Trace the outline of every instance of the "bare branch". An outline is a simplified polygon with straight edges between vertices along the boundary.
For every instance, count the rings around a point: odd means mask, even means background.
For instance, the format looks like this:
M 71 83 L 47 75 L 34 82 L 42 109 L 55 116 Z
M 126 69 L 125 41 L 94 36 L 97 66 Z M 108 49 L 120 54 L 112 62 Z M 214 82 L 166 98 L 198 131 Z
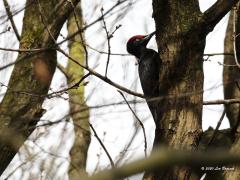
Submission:
M 235 5 L 233 8 L 233 47 L 234 55 L 235 63 L 238 68 L 240 68 L 240 65 L 238 61 L 236 46 L 236 37 L 237 39 L 236 30 L 236 23 L 237 19 L 236 18 L 237 8 Z
M 133 110 L 126 99 L 124 95 L 121 91 L 118 90 L 118 91 L 123 98 L 126 103 L 133 114 L 134 116 L 137 120 L 141 127 L 143 131 L 144 141 L 144 149 L 145 157 L 147 157 L 147 141 L 145 129 L 144 124 L 142 122 Z
M 10 7 L 7 0 L 3 0 L 3 1 L 5 8 L 6 12 L 11 23 L 11 25 L 18 40 L 19 42 L 20 40 L 20 36 L 18 32 L 17 28 L 13 19 L 13 17 L 12 13 L 10 9 Z
M 101 16 L 89 24 L 82 28 L 78 31 L 67 37 L 67 38 L 57 44 L 59 45 L 70 39 L 71 39 L 75 36 L 80 32 L 82 32 L 86 30 L 88 28 L 95 24 L 101 20 L 102 20 L 102 16 Z M 115 3 L 117 4 L 115 4 L 102 15 L 105 16 L 111 12 L 117 7 L 127 1 L 129 0 L 119 0 Z
M 239 0 L 219 0 L 215 3 L 208 9 L 204 12 L 201 21 L 202 19 L 202 24 L 204 29 L 206 29 L 206 33 L 207 33 L 211 32 L 217 23 L 228 13 L 231 9 Z
M 150 157 L 130 163 L 121 167 L 110 170 L 106 170 L 96 174 L 91 177 L 83 178 L 83 180 L 112 180 L 124 178 L 145 171 L 158 171 L 162 169 L 167 168 L 178 165 L 179 166 L 201 167 L 212 166 L 220 166 L 225 167 L 222 165 L 227 165 L 233 163 L 240 164 L 240 154 L 231 154 L 225 151 L 216 151 L 194 152 L 190 152 L 176 151 L 163 149 L 159 149 L 153 153 Z
M 94 134 L 94 135 L 102 147 L 106 154 L 109 159 L 109 160 L 111 164 L 112 168 L 114 168 L 114 163 L 110 155 L 105 146 L 97 134 L 96 130 L 94 128 L 91 123 L 89 123 L 90 127 L 92 130 Z
M 58 62 L 57 67 L 60 71 L 62 73 L 63 73 L 67 80 L 68 79 L 69 79 L 71 75 L 72 74 L 68 74 L 66 71 L 66 68 L 60 64 Z
M 204 56 L 234 56 L 234 54 L 232 53 L 208 53 L 204 54 Z
M 227 105 L 229 104 L 240 103 L 240 99 L 223 99 L 225 100 L 220 100 L 206 101 L 203 102 L 203 105 L 218 105 L 222 104 Z
M 93 75 L 104 81 L 109 84 L 129 94 L 143 98 L 144 98 L 144 95 L 140 93 L 135 92 L 128 89 L 112 81 L 108 78 L 104 76 L 103 76 L 92 69 L 88 67 L 83 66 L 83 65 L 78 62 L 73 58 L 63 51 L 62 49 L 58 48 L 57 47 L 57 51 L 61 52 L 64 55 L 70 59 L 75 63 L 82 67 L 88 71 Z
M 105 76 L 107 77 L 108 66 L 109 64 L 111 52 L 110 40 L 111 38 L 109 35 L 109 34 L 106 24 L 104 17 L 104 12 L 103 14 L 104 10 L 105 9 L 101 8 L 102 19 L 103 23 L 103 27 L 105 31 L 107 39 L 108 51 L 107 56 L 107 60 L 105 72 Z
M 5 48 L 0 47 L 0 50 L 5 51 L 17 52 L 22 53 L 27 52 L 25 53 L 32 52 L 42 52 L 48 50 L 54 50 L 54 48 L 39 48 L 25 49 L 19 49 Z
M 46 97 L 49 98 L 55 97 L 57 95 L 58 96 L 62 94 L 67 93 L 68 90 L 73 89 L 77 89 L 84 80 L 85 79 L 91 74 L 89 73 L 87 73 L 87 74 L 83 76 L 80 80 L 71 86 L 63 89 L 59 91 L 48 94 Z
M 48 34 L 55 43 L 56 41 L 48 26 L 46 21 L 47 21 L 45 16 L 44 18 L 44 14 L 43 9 L 39 1 L 40 0 L 37 0 L 39 13 L 40 13 L 41 20 L 46 29 Z
M 10 31 L 11 27 L 7 27 L 6 29 L 1 32 L 0 31 L 0 35 Z
M 224 110 L 219 120 L 215 129 L 211 138 L 208 143 L 208 146 L 211 145 L 215 138 L 219 129 L 219 127 L 220 127 L 226 113 L 225 107 Z
M 79 33 L 81 41 L 81 43 L 83 46 L 84 51 L 85 53 L 85 57 L 86 67 L 88 67 L 88 51 L 87 49 L 85 40 L 83 34 L 83 30 L 82 32 L 80 24 L 77 14 L 76 9 L 74 7 L 73 3 L 71 2 L 72 5 L 74 10 L 73 13 L 74 17 Z M 83 12 L 79 12 L 77 13 L 81 13 Z

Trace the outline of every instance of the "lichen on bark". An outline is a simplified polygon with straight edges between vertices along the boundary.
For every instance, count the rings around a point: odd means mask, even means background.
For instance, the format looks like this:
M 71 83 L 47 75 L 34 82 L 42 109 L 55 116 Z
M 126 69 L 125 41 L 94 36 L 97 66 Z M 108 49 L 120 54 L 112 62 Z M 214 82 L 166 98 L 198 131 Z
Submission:
M 15 155 L 20 147 L 35 128 L 35 126 L 44 112 L 41 107 L 44 99 L 47 94 L 56 66 L 56 50 L 50 49 L 45 51 L 33 52 L 21 52 L 18 56 L 8 85 L 8 89 L 0 105 L 0 132 L 13 132 L 19 139 L 19 143 L 15 145 L 15 147 L 10 146 L 11 143 L 0 142 L 0 175 L 2 173 Z M 55 0 L 50 1 L 46 0 L 41 0 L 37 1 L 33 0 L 27 0 L 26 4 L 27 4 L 24 14 L 22 31 L 20 45 L 19 49 L 45 48 L 54 47 L 55 42 L 52 38 L 57 38 L 62 27 L 68 16 L 72 10 L 72 6 L 75 6 L 80 0 L 72 0 L 72 5 L 68 2 L 61 2 L 62 6 L 56 9 L 55 8 L 59 1 Z M 52 36 L 48 35 L 50 31 Z M 6 134 L 0 134 L 3 136 Z
M 74 125 L 75 137 L 73 146 L 70 152 L 71 162 L 69 168 L 69 179 L 80 178 L 84 175 L 86 175 L 86 164 L 88 148 L 90 143 L 89 115 L 89 110 L 85 102 L 84 92 L 85 86 L 84 86 L 84 80 L 78 87 L 69 90 L 70 106 L 70 112 Z M 85 58 L 84 43 L 81 38 L 84 38 L 84 34 L 82 32 L 82 37 L 79 35 L 76 36 L 68 42 L 69 51 L 69 55 L 81 64 L 85 64 Z M 67 27 L 69 36 L 78 30 L 83 27 L 83 21 L 81 5 L 79 4 L 75 10 L 71 15 L 68 20 Z M 68 81 L 68 85 L 70 86 L 77 83 L 84 75 L 84 69 L 69 59 L 67 67 Z

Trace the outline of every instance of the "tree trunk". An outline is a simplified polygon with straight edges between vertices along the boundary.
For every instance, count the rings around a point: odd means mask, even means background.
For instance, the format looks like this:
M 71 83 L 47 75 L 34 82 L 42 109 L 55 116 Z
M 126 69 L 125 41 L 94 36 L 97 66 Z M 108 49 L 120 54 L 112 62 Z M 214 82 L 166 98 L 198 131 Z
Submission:
M 87 154 L 91 136 L 90 138 L 89 119 L 89 112 L 84 100 L 84 83 L 82 82 L 77 89 L 69 89 L 70 107 L 70 113 L 72 116 L 75 132 L 75 139 L 74 144 L 70 152 L 71 159 L 71 163 L 69 169 L 69 179 L 77 178 L 80 179 L 84 173 L 86 175 L 86 166 Z M 69 55 L 79 62 L 80 64 L 84 64 L 85 58 L 84 45 L 85 41 L 83 43 L 79 34 L 69 41 Z M 68 83 L 69 87 L 70 87 L 78 82 L 83 78 L 84 74 L 84 69 L 73 62 L 69 59 L 67 69 L 68 79 Z M 67 26 L 69 35 L 70 35 L 77 31 L 79 26 L 81 29 L 83 25 L 83 20 L 81 7 L 79 4 L 75 10 L 75 15 L 72 13 L 68 20 Z
M 156 38 L 159 54 L 162 61 L 162 65 L 159 76 L 159 100 L 157 110 L 157 117 L 154 147 L 164 145 L 176 149 L 181 149 L 193 151 L 197 149 L 202 130 L 201 128 L 202 114 L 203 90 L 203 54 L 205 46 L 205 39 L 207 35 L 230 9 L 236 1 L 230 3 L 219 0 L 205 12 L 201 14 L 199 7 L 199 2 L 196 0 L 191 1 L 165 0 L 153 0 L 153 15 L 156 26 Z M 199 177 L 187 167 L 174 167 L 174 168 L 152 173 L 145 173 L 145 179 L 153 179 L 157 180 L 164 179 L 199 179 Z
M 223 78 L 224 86 L 224 98 L 226 99 L 235 98 L 239 98 L 240 94 L 240 81 L 239 83 L 240 75 L 240 68 L 236 66 L 236 62 L 234 56 L 225 55 L 224 60 Z M 240 110 L 239 112 L 240 105 L 238 103 L 234 104 L 226 105 L 226 111 L 228 119 L 230 123 L 232 140 L 234 141 L 234 142 L 230 150 L 230 151 L 234 153 L 238 153 L 240 148 L 240 142 L 239 135 L 240 131 L 239 127 L 240 119 Z M 224 46 L 224 52 L 233 54 L 234 53 L 233 38 L 234 34 L 233 33 L 233 17 L 234 11 L 232 11 L 230 15 L 230 16 L 226 33 L 225 41 Z M 240 179 L 240 170 L 239 166 L 235 166 L 233 171 L 225 171 L 224 174 L 224 179 L 228 180 L 231 179 Z M 237 6 L 237 7 L 235 23 L 236 23 L 236 35 L 240 34 L 240 19 L 239 2 Z M 240 40 L 237 36 L 236 40 L 236 51 L 239 62 L 240 52 Z M 227 66 L 229 65 L 235 65 L 235 66 Z
M 235 59 L 233 55 L 234 52 L 233 47 L 233 11 L 231 11 L 227 28 L 226 33 L 224 44 L 224 53 L 227 54 L 233 54 L 231 55 L 225 55 L 224 58 L 223 74 L 224 94 L 224 98 L 226 99 L 230 99 L 239 98 L 240 94 L 240 86 L 239 82 L 240 76 L 240 69 L 236 66 Z M 226 110 L 226 113 L 230 123 L 230 128 L 235 128 L 237 124 L 239 116 L 239 111 L 240 105 L 237 103 L 233 104 L 230 104 L 225 106 Z M 238 16 L 236 23 L 237 24 L 236 29 L 236 34 L 240 33 L 240 15 L 239 10 L 237 14 Z M 236 43 L 237 52 L 238 58 L 240 55 L 240 42 L 238 37 Z
M 20 147 L 33 131 L 43 112 L 41 107 L 44 99 L 48 91 L 56 66 L 56 51 L 52 49 L 35 52 L 23 52 L 19 53 L 18 57 L 9 82 L 8 89 L 0 105 L 0 117 L 1 125 L 0 123 L 1 140 L 5 137 L 13 136 L 16 141 L 12 142 L 9 137 L 7 141 L 0 141 L 0 173 L 1 175 L 17 152 Z M 60 1 L 54 0 L 50 1 L 46 0 L 41 0 L 37 1 L 33 0 L 27 0 L 26 4 L 30 4 L 26 8 L 24 15 L 22 32 L 20 44 L 20 49 L 28 49 L 53 47 L 61 29 L 68 16 L 72 10 L 72 6 L 75 6 L 80 0 L 71 0 L 72 4 L 67 1 Z

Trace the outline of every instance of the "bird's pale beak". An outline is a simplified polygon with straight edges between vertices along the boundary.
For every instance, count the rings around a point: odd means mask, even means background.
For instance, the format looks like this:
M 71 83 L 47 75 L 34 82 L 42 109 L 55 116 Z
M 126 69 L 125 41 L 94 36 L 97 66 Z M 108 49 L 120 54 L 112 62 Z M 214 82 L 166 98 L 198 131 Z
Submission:
M 149 42 L 152 37 L 152 36 L 157 32 L 155 31 L 153 32 L 148 35 L 144 37 L 144 40 L 147 44 Z

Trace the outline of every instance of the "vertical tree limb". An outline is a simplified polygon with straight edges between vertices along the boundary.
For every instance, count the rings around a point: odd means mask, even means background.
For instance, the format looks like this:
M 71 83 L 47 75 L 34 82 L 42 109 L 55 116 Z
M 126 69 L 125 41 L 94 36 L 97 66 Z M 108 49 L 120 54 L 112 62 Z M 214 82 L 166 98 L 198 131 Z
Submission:
M 223 72 L 224 92 L 224 98 L 238 98 L 240 95 L 239 83 L 240 75 L 240 70 L 238 66 L 236 66 L 236 62 L 237 61 L 236 57 L 240 58 L 240 40 L 238 36 L 240 32 L 240 19 L 239 2 L 235 9 L 231 13 L 229 19 L 224 45 L 224 52 L 235 53 L 235 57 L 229 56 L 224 56 L 224 64 L 229 65 L 235 65 L 235 66 L 224 66 Z M 240 132 L 239 124 L 240 122 L 240 104 L 239 103 L 235 104 L 226 105 L 226 111 L 228 119 L 229 120 L 231 129 L 232 129 L 231 134 L 234 143 L 233 144 L 230 150 L 232 152 L 239 152 L 240 144 L 239 132 Z M 239 166 L 235 166 L 233 171 L 226 171 L 223 173 L 226 180 L 231 179 L 240 179 L 240 170 Z
M 74 126 L 75 136 L 74 143 L 72 148 L 70 152 L 71 162 L 68 173 L 69 173 L 69 179 L 76 178 L 76 177 L 80 178 L 84 174 L 86 174 L 86 164 L 88 148 L 90 143 L 90 139 L 89 118 L 89 111 L 85 109 L 88 107 L 85 103 L 84 93 L 85 91 L 84 83 L 78 84 L 78 87 L 67 90 L 69 93 L 70 105 L 70 112 L 79 112 L 77 113 L 72 113 L 72 118 Z M 84 64 L 85 60 L 84 41 L 83 43 L 81 35 L 77 35 L 68 41 L 69 55 L 81 64 Z M 68 36 L 70 36 L 80 28 L 82 28 L 83 24 L 83 20 L 82 13 L 81 4 L 78 4 L 74 11 L 68 19 L 67 28 L 68 32 Z M 69 58 L 68 64 L 66 70 L 69 78 L 67 79 L 69 88 L 73 84 L 78 83 L 80 79 L 84 76 L 84 69 L 77 64 L 73 62 Z
M 240 94 L 239 83 L 240 75 L 240 71 L 238 67 L 236 66 L 235 61 L 235 57 L 231 56 L 224 56 L 224 64 L 227 66 L 223 66 L 223 74 L 224 94 L 224 99 L 228 99 L 239 98 Z M 233 17 L 234 13 L 235 12 L 231 11 L 227 28 L 226 33 L 224 44 L 224 52 L 227 53 L 232 53 L 234 52 L 233 41 L 234 37 L 232 36 L 235 36 L 233 32 Z M 237 124 L 240 111 L 239 112 L 240 108 L 240 107 L 239 103 L 234 104 L 227 104 L 225 105 L 226 109 L 226 114 L 230 123 L 230 126 L 233 130 Z M 235 33 L 237 34 L 240 33 L 240 15 L 239 10 L 235 13 L 237 14 L 236 25 L 236 29 Z M 240 56 L 240 51 L 239 53 L 240 47 L 240 43 L 239 38 L 236 38 L 236 43 L 235 41 L 236 47 L 236 54 L 239 58 Z
M 19 142 L 14 149 L 4 142 L 0 142 L 0 174 L 2 174 L 16 153 L 18 148 L 19 148 L 33 131 L 36 124 L 42 116 L 43 111 L 41 106 L 48 91 L 56 66 L 56 50 L 50 49 L 49 50 L 38 52 L 19 53 L 17 60 L 24 59 L 16 64 L 11 75 L 7 91 L 0 105 L 0 131 L 13 131 L 20 134 L 23 138 L 19 138 Z M 47 26 L 54 38 L 57 38 L 64 23 L 72 10 L 72 7 L 68 1 L 62 1 L 62 6 L 55 10 L 55 5 L 59 2 L 55 0 L 50 1 L 46 0 L 41 0 L 39 1 L 44 10 L 44 14 L 47 20 L 45 25 L 41 21 L 37 2 L 33 0 L 27 0 L 26 4 L 30 4 L 25 10 L 20 45 L 20 49 L 44 48 L 53 47 L 55 44 L 45 27 Z M 74 7 L 80 0 L 73 0 Z M 13 93 L 16 92 L 29 92 L 27 93 Z M 35 94 L 40 96 L 33 96 L 30 94 Z

